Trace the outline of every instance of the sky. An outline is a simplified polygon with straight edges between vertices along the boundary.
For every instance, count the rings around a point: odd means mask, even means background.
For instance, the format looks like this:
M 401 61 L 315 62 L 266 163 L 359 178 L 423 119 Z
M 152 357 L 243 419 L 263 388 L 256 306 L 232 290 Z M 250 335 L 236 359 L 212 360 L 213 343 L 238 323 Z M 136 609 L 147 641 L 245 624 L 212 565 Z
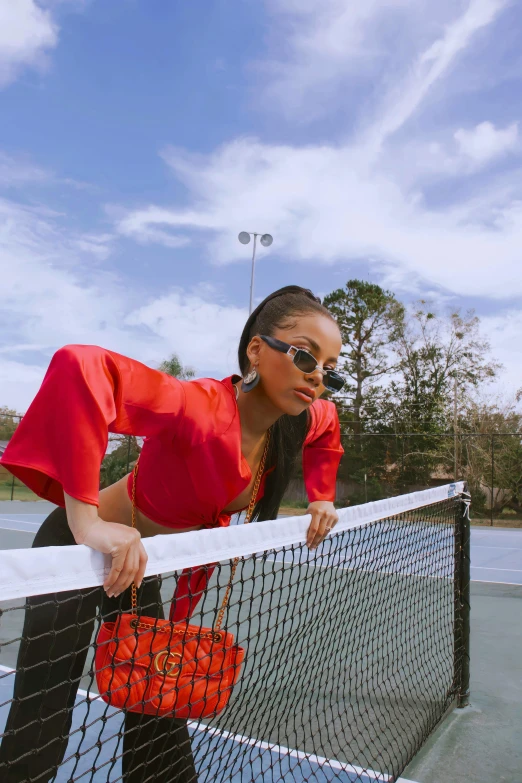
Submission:
M 392 290 L 404 303 L 426 298 L 439 308 L 475 308 L 496 359 L 505 365 L 500 387 L 513 391 L 521 386 L 522 342 L 522 4 L 516 0 L 225 0 L 0 0 L 0 403 L 24 413 L 37 391 L 53 353 L 65 343 L 98 344 L 156 367 L 174 352 L 200 376 L 222 377 L 237 371 L 237 343 L 248 312 L 252 249 L 237 242 L 239 231 L 271 232 L 274 245 L 259 250 L 256 264 L 255 303 L 280 286 L 296 282 L 323 296 L 356 277 Z

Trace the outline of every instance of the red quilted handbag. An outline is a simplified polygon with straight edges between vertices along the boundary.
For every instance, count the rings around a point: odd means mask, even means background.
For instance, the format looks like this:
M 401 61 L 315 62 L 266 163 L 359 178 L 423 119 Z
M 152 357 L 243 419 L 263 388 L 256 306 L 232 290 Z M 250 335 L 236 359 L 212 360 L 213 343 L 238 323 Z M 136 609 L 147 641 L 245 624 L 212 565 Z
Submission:
M 167 620 L 138 617 L 123 613 L 116 622 L 104 623 L 98 635 L 95 661 L 97 682 L 100 694 L 105 701 L 118 708 L 152 715 L 182 718 L 201 718 L 218 714 L 226 705 L 239 676 L 245 650 L 234 643 L 233 635 L 223 631 L 219 632 L 184 623 L 174 624 Z
M 243 648 L 235 644 L 233 635 L 220 629 L 228 602 L 232 584 L 238 561 L 238 557 L 233 562 L 229 584 L 214 629 L 137 615 L 136 586 L 132 584 L 132 613 L 122 613 L 116 621 L 103 623 L 97 637 L 95 659 L 96 680 L 101 697 L 112 706 L 130 711 L 163 717 L 194 719 L 213 716 L 221 712 L 229 701 L 232 690 L 238 679 L 245 652 Z M 245 523 L 250 522 L 264 469 L 270 437 L 270 430 L 267 435 L 264 451 L 256 477 L 251 500 L 246 514 Z M 134 468 L 132 498 L 132 522 L 135 527 L 135 487 L 139 459 Z

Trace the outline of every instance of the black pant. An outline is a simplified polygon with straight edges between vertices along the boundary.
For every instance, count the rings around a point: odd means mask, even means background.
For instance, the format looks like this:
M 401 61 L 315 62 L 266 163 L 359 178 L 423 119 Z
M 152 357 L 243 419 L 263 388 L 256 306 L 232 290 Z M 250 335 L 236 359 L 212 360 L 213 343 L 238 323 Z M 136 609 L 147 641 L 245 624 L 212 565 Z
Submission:
M 76 694 L 89 651 L 96 618 L 114 619 L 116 613 L 130 608 L 130 589 L 117 598 L 109 599 L 101 587 L 37 596 L 28 599 L 17 664 L 13 700 L 0 749 L 0 780 L 5 783 L 46 783 L 54 778 L 66 752 Z M 128 712 L 124 717 L 124 730 L 121 754 L 123 780 L 127 783 L 193 783 L 197 782 L 186 721 L 169 718 L 160 718 Z M 75 543 L 67 521 L 65 510 L 58 508 L 47 517 L 34 539 L 33 547 L 63 546 Z M 144 579 L 138 595 L 141 614 L 163 618 L 159 578 Z M 107 780 L 111 764 L 93 773 L 91 780 Z M 92 713 L 85 723 L 94 721 Z M 91 745 L 86 738 L 84 747 Z M 115 710 L 109 707 L 108 715 Z

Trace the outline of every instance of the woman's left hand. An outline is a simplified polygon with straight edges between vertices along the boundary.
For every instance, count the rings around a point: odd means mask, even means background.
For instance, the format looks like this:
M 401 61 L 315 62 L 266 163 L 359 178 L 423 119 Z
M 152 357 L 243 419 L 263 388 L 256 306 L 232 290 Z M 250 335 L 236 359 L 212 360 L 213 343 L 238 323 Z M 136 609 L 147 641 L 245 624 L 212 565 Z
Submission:
M 306 513 L 312 514 L 312 520 L 307 533 L 307 545 L 310 549 L 314 549 L 321 543 L 338 521 L 338 515 L 333 502 L 327 501 L 314 501 L 309 504 Z

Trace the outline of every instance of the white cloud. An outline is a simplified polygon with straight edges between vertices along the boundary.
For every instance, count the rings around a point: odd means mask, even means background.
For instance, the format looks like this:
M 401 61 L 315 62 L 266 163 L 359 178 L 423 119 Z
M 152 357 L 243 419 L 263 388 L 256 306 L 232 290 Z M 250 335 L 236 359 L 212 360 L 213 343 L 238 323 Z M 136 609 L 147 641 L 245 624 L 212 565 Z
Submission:
M 396 143 L 391 142 L 386 147 L 386 154 L 381 156 L 379 163 L 379 171 L 392 179 L 405 192 L 421 194 L 430 184 L 455 181 L 465 184 L 466 178 L 485 171 L 490 177 L 487 187 L 493 189 L 493 196 L 484 212 L 484 221 L 488 223 L 488 210 L 494 209 L 500 200 L 506 203 L 519 192 L 521 157 L 522 147 L 519 140 L 518 123 L 513 123 L 506 127 L 497 129 L 492 122 L 484 122 L 468 130 L 446 129 L 435 137 L 423 136 L 409 137 Z M 509 170 L 496 171 L 494 166 L 510 154 L 512 165 Z M 482 207 L 486 207 L 487 195 L 475 181 L 474 188 L 479 195 Z M 468 203 L 460 196 L 468 211 L 473 197 L 468 195 Z M 501 198 L 502 187 L 505 192 Z
M 50 172 L 34 164 L 28 158 L 13 158 L 0 150 L 0 187 L 4 187 L 20 186 L 29 183 L 43 183 L 48 181 L 52 176 Z
M 98 344 L 156 367 L 173 352 L 179 355 L 183 363 L 194 366 L 199 372 L 222 377 L 236 370 L 235 352 L 242 327 L 248 315 L 246 308 L 233 307 L 210 285 L 187 291 L 176 288 L 156 299 L 133 287 L 131 280 L 121 279 L 98 264 L 94 276 L 88 255 L 93 253 L 103 260 L 103 248 L 112 241 L 111 235 L 78 235 L 63 227 L 63 218 L 48 211 L 23 207 L 11 201 L 0 200 L 0 278 L 3 284 L 0 313 L 0 403 L 25 411 L 41 382 L 52 353 L 66 343 Z
M 35 164 L 28 155 L 9 155 L 0 149 L 0 188 L 4 190 L 13 188 L 24 189 L 30 184 L 34 186 L 66 186 L 78 190 L 94 192 L 98 189 L 90 183 L 57 176 L 53 171 Z
M 151 206 L 146 208 L 127 213 L 124 217 L 116 220 L 116 229 L 119 234 L 133 239 L 141 244 L 157 243 L 170 248 L 177 248 L 187 244 L 188 238 L 171 233 L 168 229 L 172 224 L 170 212 L 157 207 Z M 110 216 L 112 209 L 108 207 L 107 211 Z
M 356 3 L 345 0 L 324 0 L 320 3 L 310 0 L 271 0 L 267 4 L 277 22 L 272 26 L 274 54 L 273 59 L 258 64 L 258 69 L 269 78 L 265 88 L 266 99 L 261 102 L 264 108 L 272 104 L 298 122 L 315 117 L 340 88 L 345 80 L 356 71 L 358 77 L 374 68 L 376 58 L 385 51 L 379 38 L 380 22 L 393 12 L 412 5 L 415 0 L 368 0 Z
M 164 244 L 205 231 L 211 260 L 220 265 L 246 257 L 236 238 L 238 229 L 269 231 L 276 238 L 271 252 L 290 259 L 309 263 L 348 265 L 352 259 L 371 258 L 407 288 L 414 277 L 430 287 L 441 287 L 449 293 L 502 297 L 522 294 L 522 278 L 518 273 L 522 252 L 522 188 L 517 180 L 507 185 L 490 180 L 487 189 L 452 205 L 428 206 L 424 189 L 436 176 L 449 178 L 476 170 L 480 164 L 448 149 L 455 129 L 445 133 L 445 141 L 421 142 L 396 133 L 426 101 L 434 86 L 447 77 L 458 58 L 477 40 L 477 33 L 493 23 L 507 4 L 506 0 L 471 0 L 466 4 L 442 4 L 446 25 L 439 15 L 419 37 L 419 49 L 391 90 L 387 89 L 372 120 L 349 141 L 302 146 L 268 144 L 252 138 L 240 138 L 223 145 L 208 157 L 189 155 L 177 149 L 166 150 L 162 156 L 189 192 L 187 209 L 150 206 L 127 212 L 117 225 L 119 232 Z M 311 68 L 326 48 L 339 74 L 359 49 L 350 37 L 345 53 L 336 23 L 347 18 L 357 26 L 356 37 L 366 32 L 366 24 L 394 11 L 394 25 L 407 11 L 419 21 L 416 9 L 407 2 L 376 0 L 368 5 L 355 5 L 345 0 L 328 0 L 325 10 L 310 0 L 302 4 L 294 0 L 273 0 L 272 7 L 289 15 L 294 27 L 290 42 L 290 57 L 299 65 L 298 49 L 305 47 Z M 506 132 L 494 127 L 488 137 L 490 148 L 507 144 Z M 303 79 L 303 90 L 309 87 L 305 73 L 289 70 Z M 422 153 L 429 144 L 433 156 L 428 162 Z M 427 17 L 433 6 L 422 6 Z M 507 288 L 505 278 L 516 281 Z M 384 92 L 376 86 L 377 99 Z
M 369 131 L 365 129 L 363 135 L 366 139 L 363 143 L 371 150 L 379 151 L 384 141 L 403 126 L 418 109 L 436 83 L 449 72 L 459 56 L 468 48 L 477 32 L 490 25 L 507 5 L 506 0 L 471 0 L 465 12 L 445 26 L 443 34 L 418 56 L 406 77 L 400 80 L 387 96 L 380 116 Z
M 11 360 L 2 356 L 0 363 L 0 407 L 5 405 L 19 413 L 24 414 L 41 384 L 46 370 L 37 364 L 27 363 Z
M 170 164 L 189 188 L 191 201 L 198 209 L 149 210 L 130 213 L 129 220 L 146 221 L 149 229 L 156 219 L 178 231 L 204 229 L 211 232 L 210 256 L 215 263 L 229 263 L 244 258 L 244 250 L 236 240 L 238 228 L 253 227 L 274 234 L 275 241 L 270 251 L 296 261 L 326 264 L 349 264 L 351 259 L 365 257 L 400 268 L 404 275 L 416 274 L 432 285 L 441 286 L 451 292 L 500 298 L 522 294 L 522 278 L 519 273 L 522 251 L 522 212 L 517 198 L 493 187 L 473 200 L 438 210 L 430 210 L 414 192 L 404 192 L 391 174 L 368 162 L 352 147 L 315 146 L 301 147 L 267 145 L 252 139 L 241 139 L 226 145 L 204 161 L 183 160 L 178 153 L 170 159 Z M 505 284 L 506 279 L 513 280 L 508 288 Z
M 212 286 L 204 286 L 202 292 L 190 293 L 176 287 L 165 295 L 134 310 L 126 319 L 126 324 L 133 326 L 147 326 L 163 346 L 178 346 L 190 366 L 220 369 L 226 366 L 230 372 L 236 371 L 237 365 L 236 353 L 240 335 L 248 314 L 245 309 L 229 306 L 225 300 L 215 301 L 217 293 Z
M 511 0 L 440 0 L 436 3 L 426 0 L 367 0 L 363 2 L 348 0 L 269 0 L 268 7 L 276 18 L 271 30 L 274 55 L 257 66 L 266 79 L 265 99 L 260 102 L 264 111 L 272 106 L 296 123 L 314 119 L 324 113 L 342 110 L 347 117 L 354 118 L 353 108 L 346 102 L 355 86 L 358 99 L 366 108 L 380 104 L 378 122 L 372 124 L 373 135 L 367 141 L 378 148 L 384 139 L 403 125 L 416 110 L 434 84 L 453 67 L 459 55 L 466 50 L 476 33 L 492 23 Z M 368 129 L 366 122 L 360 132 L 366 137 Z M 384 86 L 397 85 L 396 90 Z
M 0 274 L 4 283 L 0 319 L 0 402 L 24 412 L 38 389 L 52 353 L 61 345 L 72 342 L 98 344 L 156 366 L 173 352 L 179 355 L 184 364 L 195 366 L 199 374 L 209 374 L 220 377 L 236 371 L 236 353 L 238 341 L 248 310 L 230 304 L 223 292 L 208 283 L 191 290 L 173 288 L 157 298 L 148 297 L 133 287 L 131 281 L 121 279 L 99 267 L 94 277 L 81 249 L 71 252 L 77 237 L 63 228 L 63 218 L 3 201 L 0 205 Z M 491 340 L 497 356 L 509 368 L 506 384 L 517 385 L 516 370 L 522 359 L 520 335 L 522 315 L 514 311 L 505 318 L 501 315 L 483 319 L 483 325 Z M 110 241 L 110 235 L 93 235 L 92 240 Z
M 45 66 L 47 52 L 56 46 L 58 41 L 58 27 L 52 16 L 50 11 L 41 7 L 33 0 L 14 0 L 0 3 L 0 87 L 5 86 L 14 80 L 24 67 L 34 67 L 40 69 Z
M 485 121 L 468 130 L 462 128 L 456 131 L 454 135 L 461 155 L 469 158 L 475 163 L 480 165 L 488 162 L 516 149 L 519 141 L 518 134 L 518 123 L 515 122 L 503 129 L 496 129 L 492 123 Z
M 520 309 L 510 308 L 506 311 L 495 315 L 481 317 L 481 330 L 487 337 L 491 345 L 493 357 L 503 365 L 504 370 L 495 386 L 502 393 L 509 393 L 522 388 L 522 351 L 521 347 L 522 329 L 522 313 Z
M 250 262 L 236 236 L 241 229 L 273 232 L 276 241 L 268 252 L 303 264 L 338 265 L 349 272 L 352 259 L 369 258 L 383 280 L 390 281 L 397 292 L 416 294 L 419 288 L 447 296 L 477 295 L 501 299 L 522 293 L 522 188 L 517 177 L 507 181 L 489 180 L 487 187 L 454 203 L 431 207 L 425 191 L 436 176 L 447 181 L 476 170 L 516 147 L 517 125 L 499 126 L 495 118 L 474 128 L 461 128 L 462 120 L 436 130 L 432 139 L 410 133 L 412 122 L 470 47 L 508 4 L 505 0 L 371 0 L 361 4 L 343 0 L 270 0 L 272 9 L 283 21 L 286 55 L 268 63 L 266 88 L 274 106 L 297 122 L 336 111 L 349 95 L 354 104 L 341 106 L 355 131 L 351 138 L 337 126 L 327 137 L 344 140 L 304 145 L 265 143 L 254 138 L 233 139 L 206 157 L 168 148 L 162 156 L 188 191 L 188 203 L 169 208 L 152 204 L 131 210 L 107 208 L 117 233 L 141 243 L 176 248 L 196 239 L 205 241 L 212 263 Z M 24 409 L 36 390 L 33 379 L 16 360 L 37 350 L 43 355 L 41 375 L 53 349 L 66 342 L 97 343 L 150 363 L 158 363 L 173 351 L 198 370 L 219 375 L 234 371 L 236 345 L 247 311 L 233 307 L 212 288 L 171 289 L 158 298 L 143 301 L 143 293 L 102 268 L 115 240 L 113 234 L 76 233 L 63 228 L 65 221 L 47 210 L 30 210 L 8 202 L 0 203 L 0 268 L 9 294 L 2 303 L 0 350 L 9 362 L 9 398 L 0 401 Z M 522 342 L 514 337 L 521 321 L 514 315 L 484 322 L 498 347 L 504 338 L 513 349 L 507 366 L 521 363 Z M 37 181 L 43 170 L 16 162 L 19 167 L 4 165 L 5 179 L 12 182 Z M 40 60 L 21 60 L 15 69 Z M 91 273 L 93 255 L 97 259 L 96 276 Z M 344 91 L 351 79 L 357 90 Z M 433 153 L 429 163 L 424 160 L 426 149 Z
M 112 249 L 112 244 L 115 237 L 111 234 L 106 233 L 104 234 L 83 234 L 72 240 L 73 247 L 80 251 L 90 254 L 100 261 L 104 261 L 111 255 Z

